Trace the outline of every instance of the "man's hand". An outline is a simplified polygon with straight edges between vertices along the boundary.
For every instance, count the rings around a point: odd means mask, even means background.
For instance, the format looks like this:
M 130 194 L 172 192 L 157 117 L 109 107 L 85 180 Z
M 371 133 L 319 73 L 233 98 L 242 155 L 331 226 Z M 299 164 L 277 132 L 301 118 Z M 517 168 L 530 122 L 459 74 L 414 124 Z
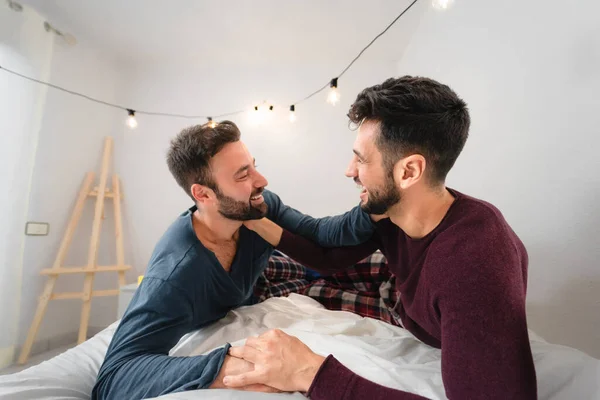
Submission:
M 294 391 L 307 392 L 325 358 L 314 353 L 296 337 L 290 336 L 279 330 L 271 330 L 257 337 L 248 338 L 245 345 L 241 347 L 232 347 L 229 352 L 232 356 L 241 358 L 254 364 L 254 370 L 236 376 L 226 375 L 223 382 L 227 387 L 236 388 L 258 384 L 266 385 L 284 391 Z
M 251 363 L 242 359 L 226 355 L 224 362 L 220 371 L 215 380 L 209 387 L 211 389 L 223 389 L 228 388 L 223 383 L 223 377 L 230 375 L 237 375 L 253 371 L 255 366 Z M 236 389 L 247 391 L 263 392 L 270 393 L 277 393 L 281 391 L 276 389 L 275 388 L 260 384 L 255 384 L 251 385 L 247 385 L 238 387 Z

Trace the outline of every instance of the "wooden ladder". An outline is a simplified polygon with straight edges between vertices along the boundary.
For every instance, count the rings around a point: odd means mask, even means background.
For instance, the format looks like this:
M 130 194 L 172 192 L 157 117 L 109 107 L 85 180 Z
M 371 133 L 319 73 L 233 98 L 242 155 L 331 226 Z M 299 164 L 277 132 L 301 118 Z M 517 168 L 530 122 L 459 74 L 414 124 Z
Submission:
M 82 306 L 78 338 L 78 345 L 86 340 L 92 297 L 114 296 L 119 294 L 119 289 L 92 291 L 96 272 L 118 272 L 118 286 L 126 285 L 125 272 L 132 267 L 125 264 L 122 231 L 121 208 L 122 197 L 119 180 L 116 174 L 112 174 L 112 191 L 108 186 L 108 173 L 113 144 L 112 137 L 105 137 L 101 170 L 98 186 L 92 188 L 95 176 L 94 172 L 88 172 L 85 177 L 55 260 L 52 267 L 41 271 L 41 275 L 49 276 L 40 298 L 37 309 L 26 339 L 18 360 L 19 365 L 26 363 L 36 336 L 50 300 L 69 299 L 82 299 Z M 90 197 L 95 198 L 95 208 L 87 262 L 87 266 L 75 267 L 67 267 L 63 265 L 86 201 Z M 117 265 L 105 266 L 97 266 L 97 258 L 102 221 L 104 214 L 104 203 L 106 198 L 113 198 L 114 209 Z M 58 277 L 65 274 L 85 274 L 83 292 L 73 292 L 53 293 L 54 287 Z

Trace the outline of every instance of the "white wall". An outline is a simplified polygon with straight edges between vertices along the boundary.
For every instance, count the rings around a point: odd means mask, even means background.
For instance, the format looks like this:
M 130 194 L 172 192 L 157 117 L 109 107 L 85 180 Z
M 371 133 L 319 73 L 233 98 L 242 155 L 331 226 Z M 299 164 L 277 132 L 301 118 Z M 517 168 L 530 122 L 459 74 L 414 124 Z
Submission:
M 27 220 L 50 222 L 50 235 L 41 237 L 26 237 L 24 260 L 21 315 L 19 323 L 19 344 L 23 343 L 32 320 L 46 278 L 39 275 L 39 271 L 52 266 L 73 209 L 82 182 L 87 171 L 94 171 L 96 175 L 95 185 L 98 185 L 104 137 L 120 135 L 124 127 L 122 122 L 126 116 L 125 112 L 94 103 L 53 89 L 49 89 L 40 132 Z M 76 46 L 68 47 L 57 40 L 54 53 L 49 81 L 57 85 L 109 102 L 116 102 L 120 84 L 120 76 L 117 62 L 80 39 Z M 59 337 L 76 332 L 79 328 L 81 301 L 74 300 L 51 301 L 37 337 L 39 341 Z M 94 210 L 95 198 L 88 198 L 84 212 L 65 262 L 67 266 L 86 266 Z M 106 201 L 105 218 L 103 222 L 98 259 L 98 265 L 115 265 L 114 225 L 111 201 Z M 116 319 L 116 297 L 103 297 L 92 300 L 92 310 L 89 327 L 105 327 Z M 77 292 L 83 289 L 83 276 L 60 276 L 54 292 Z M 95 289 L 117 288 L 116 273 L 97 274 Z M 129 273 L 129 281 L 134 281 L 134 275 Z
M 0 367 L 10 363 L 14 353 L 24 341 L 38 303 L 38 298 L 47 279 L 38 273 L 52 265 L 85 173 L 89 170 L 99 171 L 104 136 L 122 133 L 125 113 L 27 81 L 0 71 L 0 129 L 3 133 L 0 138 L 1 183 L 6 195 L 0 198 L 0 247 L 0 321 Z M 3 5 L 0 10 L 1 65 L 24 74 L 108 101 L 115 101 L 121 83 L 117 61 L 94 49 L 93 45 L 80 40 L 77 46 L 69 47 L 43 29 L 44 18 L 27 6 L 21 14 L 13 12 Z M 52 345 L 51 340 L 74 340 L 79 324 L 81 301 L 65 300 L 50 303 L 36 339 L 38 351 Z M 86 265 L 94 200 L 90 197 L 65 265 Z M 90 323 L 92 333 L 95 327 L 105 327 L 116 319 L 116 298 L 98 298 L 93 301 Z M 112 206 L 108 201 L 98 260 L 100 264 L 114 264 L 114 230 Z M 23 236 L 26 220 L 50 222 L 50 235 L 41 237 Z M 55 291 L 81 292 L 84 277 L 65 277 L 59 278 Z M 95 289 L 116 288 L 116 273 L 96 280 Z M 132 272 L 128 277 L 132 282 L 135 276 Z
M 3 193 L 0 199 L 0 305 L 0 368 L 10 362 L 13 355 L 20 298 L 19 288 L 22 262 L 23 236 L 26 216 L 28 195 L 41 116 L 46 94 L 45 88 L 0 71 L 0 134 L 0 185 Z M 32 10 L 26 9 L 21 13 L 15 13 L 3 4 L 0 8 L 0 62 L 3 67 L 15 70 L 39 79 L 45 79 L 48 74 L 52 51 L 52 39 L 43 29 L 41 16 Z
M 451 9 L 445 12 L 428 11 L 397 68 L 397 73 L 430 76 L 450 85 L 468 102 L 472 116 L 471 136 L 448 181 L 449 186 L 489 201 L 498 206 L 525 244 L 530 256 L 528 310 L 530 327 L 548 340 L 569 345 L 600 357 L 600 216 L 596 202 L 600 195 L 600 140 L 597 117 L 600 106 L 600 25 L 598 21 L 600 3 L 593 0 L 580 0 L 568 2 L 526 1 L 457 0 Z
M 343 60 L 319 64 L 290 65 L 278 63 L 259 65 L 221 65 L 210 68 L 186 67 L 184 62 L 180 65 L 147 65 L 130 68 L 125 92 L 129 95 L 123 101 L 143 109 L 195 115 L 214 114 L 251 107 L 265 99 L 283 107 L 275 108 L 272 120 L 258 127 L 250 123 L 247 114 L 230 117 L 241 128 L 242 138 L 256 159 L 259 169 L 269 180 L 269 188 L 278 193 L 286 203 L 314 216 L 342 213 L 359 203 L 354 183 L 344 176 L 344 170 L 351 157 L 351 147 L 356 134 L 348 129 L 346 113 L 359 90 L 384 79 L 395 72 L 395 63 L 369 63 L 361 60 L 338 82 L 342 101 L 334 107 L 326 103 L 326 91 L 297 106 L 297 121 L 292 125 L 288 119 L 290 103 L 302 98 L 324 84 L 349 61 Z M 129 242 L 134 255 L 134 264 L 140 273 L 144 271 L 156 242 L 176 216 L 191 205 L 190 200 L 177 185 L 167 169 L 165 157 L 170 141 L 182 128 L 194 123 L 205 123 L 207 120 L 185 120 L 142 115 L 138 117 L 139 126 L 136 131 L 128 132 L 116 143 L 119 168 L 123 174 L 124 189 L 129 195 L 125 200 L 130 235 Z

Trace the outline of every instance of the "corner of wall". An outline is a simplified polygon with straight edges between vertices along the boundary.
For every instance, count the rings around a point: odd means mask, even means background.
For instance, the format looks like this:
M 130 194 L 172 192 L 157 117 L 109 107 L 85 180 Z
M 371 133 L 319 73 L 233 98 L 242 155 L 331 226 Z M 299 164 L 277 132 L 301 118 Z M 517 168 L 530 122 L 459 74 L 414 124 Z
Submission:
M 29 205 L 33 179 L 33 175 L 39 139 L 39 134 L 41 129 L 48 89 L 46 85 L 40 85 L 36 101 L 32 127 L 33 137 L 33 144 L 31 153 L 29 155 L 28 163 L 30 166 L 30 172 L 28 178 L 27 190 L 24 219 L 26 222 L 29 212 Z M 24 266 L 24 255 L 27 236 L 23 236 L 20 245 L 18 260 L 16 267 L 18 270 L 16 284 L 18 288 L 14 306 L 16 309 L 14 320 L 12 322 L 14 337 L 13 346 L 0 350 L 0 368 L 3 362 L 2 353 L 6 349 L 6 354 L 10 354 L 10 364 L 15 352 L 15 346 L 18 342 L 17 336 L 19 335 L 19 323 L 22 309 L 21 304 L 22 285 Z M 52 37 L 45 48 L 45 53 L 39 57 L 39 63 L 40 67 L 38 79 L 48 82 L 52 69 L 52 61 L 54 50 L 54 40 Z M 26 7 L 26 11 L 41 22 L 45 18 L 35 10 L 30 7 Z
M 0 369 L 10 366 L 13 363 L 15 351 L 15 347 L 13 346 L 9 346 L 11 347 L 0 348 Z

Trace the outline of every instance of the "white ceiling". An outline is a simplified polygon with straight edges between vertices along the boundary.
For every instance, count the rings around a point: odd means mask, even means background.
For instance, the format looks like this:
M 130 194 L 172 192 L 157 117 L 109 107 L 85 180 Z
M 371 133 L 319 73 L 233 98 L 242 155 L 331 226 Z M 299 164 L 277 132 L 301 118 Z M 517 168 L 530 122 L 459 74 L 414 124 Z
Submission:
M 350 60 L 396 17 L 412 1 L 408 0 L 227 0 L 20 0 L 25 4 L 31 6 L 47 17 L 50 22 L 59 29 L 75 35 L 79 41 L 92 43 L 120 59 L 139 61 L 174 59 L 217 61 L 248 62 Z M 363 59 L 392 61 L 399 59 L 429 0 L 421 0 L 364 54 Z

